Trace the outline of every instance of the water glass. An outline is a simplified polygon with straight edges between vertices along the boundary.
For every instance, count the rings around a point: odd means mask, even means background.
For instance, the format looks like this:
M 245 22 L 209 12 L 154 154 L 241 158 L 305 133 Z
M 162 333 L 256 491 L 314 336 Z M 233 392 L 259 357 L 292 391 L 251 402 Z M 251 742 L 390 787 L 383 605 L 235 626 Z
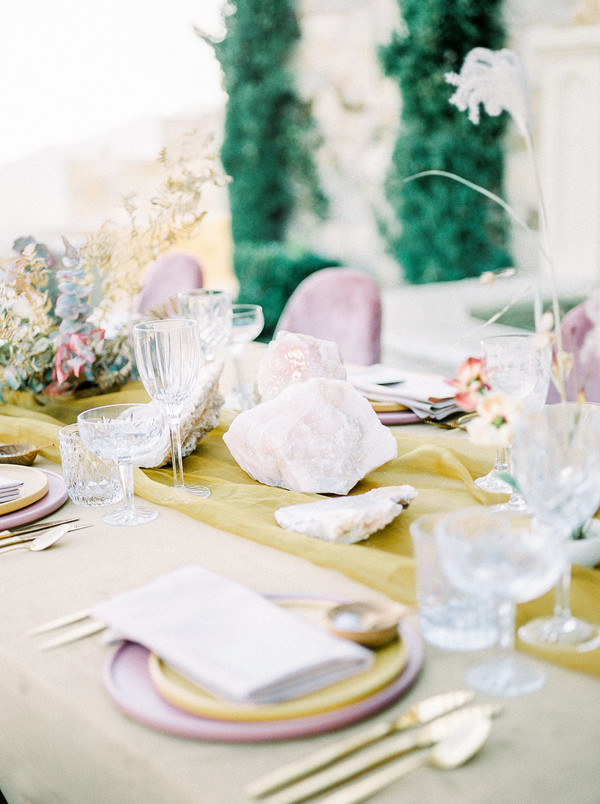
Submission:
M 207 361 L 214 360 L 219 350 L 227 344 L 230 336 L 232 325 L 232 308 L 230 294 L 225 290 L 198 289 L 178 293 L 178 309 L 180 317 L 196 321 L 204 355 Z
M 417 594 L 420 628 L 423 639 L 428 643 L 443 649 L 469 651 L 480 650 L 494 645 L 498 638 L 496 606 L 492 602 L 470 593 L 458 591 L 450 582 L 445 575 L 435 534 L 435 526 L 442 516 L 437 514 L 425 514 L 411 523 L 410 528 L 416 561 Z
M 111 505 L 120 501 L 123 495 L 116 462 L 98 456 L 86 448 L 81 438 L 77 424 L 72 424 L 62 428 L 59 432 L 59 446 L 64 478 L 70 499 L 77 505 L 93 507 Z

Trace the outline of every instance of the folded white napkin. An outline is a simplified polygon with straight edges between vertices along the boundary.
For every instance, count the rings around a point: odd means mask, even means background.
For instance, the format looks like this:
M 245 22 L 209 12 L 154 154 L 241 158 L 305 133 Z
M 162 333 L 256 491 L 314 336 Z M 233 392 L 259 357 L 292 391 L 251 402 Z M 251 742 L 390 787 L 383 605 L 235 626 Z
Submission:
M 381 364 L 374 365 L 358 369 L 349 369 L 347 379 L 365 396 L 372 401 L 387 402 L 395 402 L 408 408 L 421 418 L 429 418 L 440 420 L 459 411 L 450 385 L 439 375 L 424 374 L 402 370 L 401 372 Z
M 23 481 L 16 480 L 6 476 L 2 476 L 0 473 L 0 491 L 8 491 L 16 489 L 23 485 Z
M 12 489 L 10 490 L 0 490 L 0 502 L 10 501 L 19 497 L 20 493 L 19 489 Z
M 91 616 L 117 630 L 124 638 L 140 643 L 157 654 L 169 665 L 212 694 L 227 700 L 252 703 L 272 703 L 298 697 L 369 668 L 373 662 L 373 654 L 365 648 L 330 635 L 249 589 L 198 566 L 186 566 L 143 586 L 96 605 Z

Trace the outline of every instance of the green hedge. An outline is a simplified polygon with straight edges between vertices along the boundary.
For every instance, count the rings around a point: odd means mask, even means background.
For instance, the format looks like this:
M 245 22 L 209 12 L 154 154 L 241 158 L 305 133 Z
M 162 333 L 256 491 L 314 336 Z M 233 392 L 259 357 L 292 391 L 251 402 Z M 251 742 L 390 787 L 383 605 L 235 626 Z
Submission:
M 326 200 L 320 188 L 312 155 L 318 137 L 309 105 L 300 99 L 295 89 L 293 72 L 290 65 L 300 32 L 296 17 L 294 0 L 230 0 L 226 7 L 226 37 L 220 42 L 211 42 L 222 69 L 224 88 L 228 95 L 223 146 L 220 152 L 223 166 L 232 179 L 229 188 L 233 240 L 235 244 L 251 241 L 284 241 L 286 229 L 300 195 L 308 195 L 313 207 L 322 213 L 326 207 Z
M 265 327 L 259 339 L 266 341 L 270 340 L 286 302 L 301 281 L 316 270 L 339 264 L 293 245 L 276 242 L 247 242 L 236 245 L 234 252 L 234 270 L 240 282 L 240 291 L 236 301 L 240 303 L 262 304 L 265 320 Z
M 448 102 L 455 89 L 444 80 L 446 72 L 459 72 L 467 52 L 478 45 L 495 49 L 502 47 L 505 35 L 502 19 L 502 0 L 398 0 L 407 32 L 396 32 L 388 45 L 379 50 L 383 71 L 397 81 L 402 99 L 402 112 L 400 130 L 385 186 L 386 195 L 393 211 L 393 222 L 385 232 L 390 252 L 399 264 L 407 281 L 414 283 L 459 279 L 513 264 L 507 249 L 508 226 L 504 213 L 498 206 L 461 184 L 443 177 L 428 177 L 405 183 L 404 178 L 421 171 L 435 169 L 453 172 L 502 196 L 504 162 L 502 141 L 506 122 L 505 115 L 494 119 L 484 114 L 478 127 Z

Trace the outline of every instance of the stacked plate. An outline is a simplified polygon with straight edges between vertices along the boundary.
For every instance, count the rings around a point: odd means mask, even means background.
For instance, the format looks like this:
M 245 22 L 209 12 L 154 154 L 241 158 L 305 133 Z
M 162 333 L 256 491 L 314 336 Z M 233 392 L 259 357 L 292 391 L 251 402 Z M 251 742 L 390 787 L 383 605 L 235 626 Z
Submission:
M 399 640 L 377 651 L 374 664 L 369 670 L 305 696 L 274 704 L 240 704 L 216 698 L 182 675 L 144 647 L 132 642 L 122 642 L 109 658 L 105 670 L 105 683 L 113 699 L 129 716 L 154 728 L 180 736 L 229 742 L 266 741 L 300 737 L 336 729 L 370 716 L 391 704 L 408 690 L 419 674 L 423 659 L 423 646 L 417 630 L 409 623 L 400 627 Z M 325 623 L 325 613 L 334 604 L 330 599 L 287 597 L 275 599 L 277 603 L 315 624 Z
M 34 521 L 54 511 L 64 503 L 68 497 L 66 486 L 60 475 L 50 471 L 26 466 L 5 464 L 0 467 L 0 530 L 8 529 L 16 526 Z

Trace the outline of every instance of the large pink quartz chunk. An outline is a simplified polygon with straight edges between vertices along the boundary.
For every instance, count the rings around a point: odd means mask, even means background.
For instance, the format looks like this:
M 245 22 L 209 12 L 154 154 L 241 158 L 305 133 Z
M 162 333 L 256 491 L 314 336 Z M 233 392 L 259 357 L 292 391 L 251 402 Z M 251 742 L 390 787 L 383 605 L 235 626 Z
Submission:
M 337 344 L 307 335 L 280 331 L 274 340 L 269 343 L 266 354 L 257 372 L 257 388 L 262 401 L 273 399 L 285 388 L 292 384 L 304 381 L 314 377 L 322 377 L 345 380 L 346 372 Z
M 389 429 L 382 425 L 369 402 L 346 381 L 323 378 L 314 378 L 288 386 L 274 399 L 238 415 L 223 438 L 236 462 L 254 479 L 264 484 L 306 493 L 321 493 L 346 494 L 369 472 L 397 456 L 397 443 Z

